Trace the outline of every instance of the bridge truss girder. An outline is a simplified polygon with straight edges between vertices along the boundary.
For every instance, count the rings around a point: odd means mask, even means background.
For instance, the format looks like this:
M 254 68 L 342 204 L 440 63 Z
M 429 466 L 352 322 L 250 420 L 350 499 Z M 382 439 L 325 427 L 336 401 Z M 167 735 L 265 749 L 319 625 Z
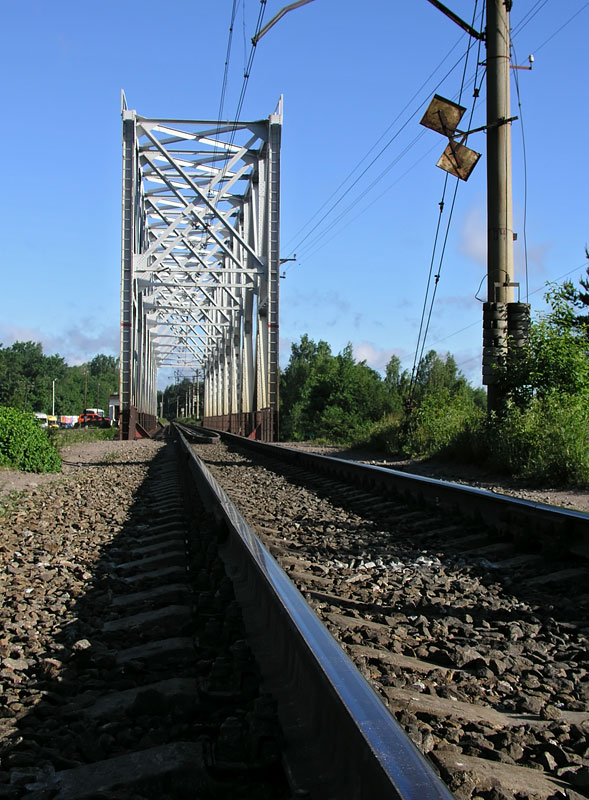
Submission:
M 157 370 L 167 366 L 204 376 L 204 425 L 273 440 L 278 436 L 278 378 L 280 154 L 282 99 L 269 119 L 255 122 L 159 119 L 145 118 L 128 109 L 122 94 L 123 150 L 120 385 L 121 438 L 135 438 L 138 424 L 145 429 L 155 428 L 157 416 Z

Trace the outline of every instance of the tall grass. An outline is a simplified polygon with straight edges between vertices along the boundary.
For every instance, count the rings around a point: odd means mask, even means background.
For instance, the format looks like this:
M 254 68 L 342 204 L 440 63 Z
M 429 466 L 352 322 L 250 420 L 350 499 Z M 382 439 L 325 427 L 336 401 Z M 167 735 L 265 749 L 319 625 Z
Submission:
M 535 397 L 525 410 L 511 406 L 502 417 L 492 421 L 487 432 L 487 444 L 489 464 L 535 481 L 555 485 L 589 486 L 589 393 L 574 395 L 560 395 L 553 393 L 543 398 Z
M 439 392 L 427 396 L 418 408 L 405 417 L 390 417 L 375 425 L 361 444 L 396 455 L 430 458 L 434 457 L 486 466 L 492 470 L 529 480 L 534 483 L 553 486 L 589 487 L 589 391 L 573 395 L 554 393 L 532 399 L 525 409 L 510 404 L 501 415 L 487 418 L 484 412 L 462 398 Z
M 119 432 L 118 428 L 73 428 L 69 429 L 50 430 L 50 434 L 51 440 L 58 449 L 74 444 L 98 441 L 110 441 L 118 438 Z

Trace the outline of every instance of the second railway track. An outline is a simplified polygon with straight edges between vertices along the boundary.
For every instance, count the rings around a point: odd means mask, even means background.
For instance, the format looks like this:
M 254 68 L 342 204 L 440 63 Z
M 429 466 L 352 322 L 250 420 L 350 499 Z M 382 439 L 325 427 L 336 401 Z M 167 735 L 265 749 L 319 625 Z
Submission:
M 314 473 L 309 467 L 282 461 L 276 448 L 270 457 L 253 454 L 232 443 L 192 446 L 326 625 L 423 753 L 427 754 L 458 798 L 589 797 L 589 587 L 586 561 L 565 550 L 571 540 L 580 553 L 587 544 L 570 528 L 588 523 L 584 515 L 572 515 L 573 522 L 546 522 L 541 509 L 530 504 L 528 523 L 501 525 L 502 511 L 485 526 L 484 511 L 473 516 L 472 497 L 468 516 L 399 498 L 362 487 L 371 481 L 358 479 L 356 487 L 339 478 Z

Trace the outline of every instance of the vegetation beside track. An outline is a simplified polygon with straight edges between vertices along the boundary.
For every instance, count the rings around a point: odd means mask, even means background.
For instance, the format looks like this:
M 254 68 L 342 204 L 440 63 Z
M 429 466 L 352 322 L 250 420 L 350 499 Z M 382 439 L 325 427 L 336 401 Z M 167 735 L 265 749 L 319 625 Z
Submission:
M 546 297 L 550 310 L 534 319 L 525 347 L 512 349 L 509 361 L 499 370 L 497 376 L 506 399 L 499 413 L 487 416 L 484 390 L 471 388 L 450 353 L 442 357 L 433 350 L 424 355 L 413 372 L 401 371 L 398 356 L 391 357 L 384 378 L 364 363 L 354 361 L 351 344 L 335 357 L 326 342 L 315 343 L 305 335 L 292 347 L 291 358 L 281 380 L 281 432 L 283 440 L 319 442 L 369 448 L 397 456 L 431 457 L 485 465 L 490 469 L 543 484 L 589 486 L 589 314 L 589 279 L 580 281 L 582 291 L 567 283 L 550 287 Z
M 119 432 L 118 428 L 75 428 L 71 429 L 62 429 L 50 431 L 50 437 L 55 446 L 60 450 L 67 446 L 84 442 L 107 441 L 118 439 Z
M 6 467 L 27 472 L 59 472 L 61 468 L 61 460 L 58 450 L 50 440 L 46 430 L 41 428 L 33 414 L 4 406 L 0 406 L 0 467 Z
M 86 428 L 68 429 L 44 429 L 40 427 L 38 421 L 32 413 L 24 412 L 14 408 L 0 406 L 0 467 L 34 473 L 51 472 L 60 472 L 62 464 L 60 452 L 64 447 L 85 442 L 108 441 L 118 438 L 118 428 L 105 429 Z

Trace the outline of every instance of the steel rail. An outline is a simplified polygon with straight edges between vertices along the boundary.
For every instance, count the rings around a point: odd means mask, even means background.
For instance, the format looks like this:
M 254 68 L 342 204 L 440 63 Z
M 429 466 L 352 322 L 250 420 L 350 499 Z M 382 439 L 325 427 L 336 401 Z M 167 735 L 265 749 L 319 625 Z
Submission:
M 201 429 L 197 426 L 188 426 L 178 423 L 174 423 L 174 427 L 181 432 L 184 437 L 191 439 L 194 443 L 201 444 L 210 444 L 220 440 L 220 434 L 214 431 L 206 429 Z
M 424 757 L 410 740 L 371 687 L 320 621 L 194 452 L 180 429 L 176 428 L 186 461 L 204 503 L 216 517 L 224 532 L 220 544 L 220 552 L 242 608 L 250 643 L 260 662 L 266 690 L 276 699 L 285 737 L 285 756 L 296 791 L 302 796 L 321 797 L 327 800 L 389 800 L 450 800 L 453 796 Z
M 314 471 L 319 472 L 363 488 L 403 498 L 410 502 L 475 519 L 485 525 L 507 533 L 516 538 L 537 538 L 538 545 L 551 551 L 558 547 L 583 557 L 589 557 L 589 514 L 513 497 L 479 488 L 412 474 L 385 467 L 321 455 L 274 444 L 263 443 L 232 434 L 221 433 L 223 440 Z

